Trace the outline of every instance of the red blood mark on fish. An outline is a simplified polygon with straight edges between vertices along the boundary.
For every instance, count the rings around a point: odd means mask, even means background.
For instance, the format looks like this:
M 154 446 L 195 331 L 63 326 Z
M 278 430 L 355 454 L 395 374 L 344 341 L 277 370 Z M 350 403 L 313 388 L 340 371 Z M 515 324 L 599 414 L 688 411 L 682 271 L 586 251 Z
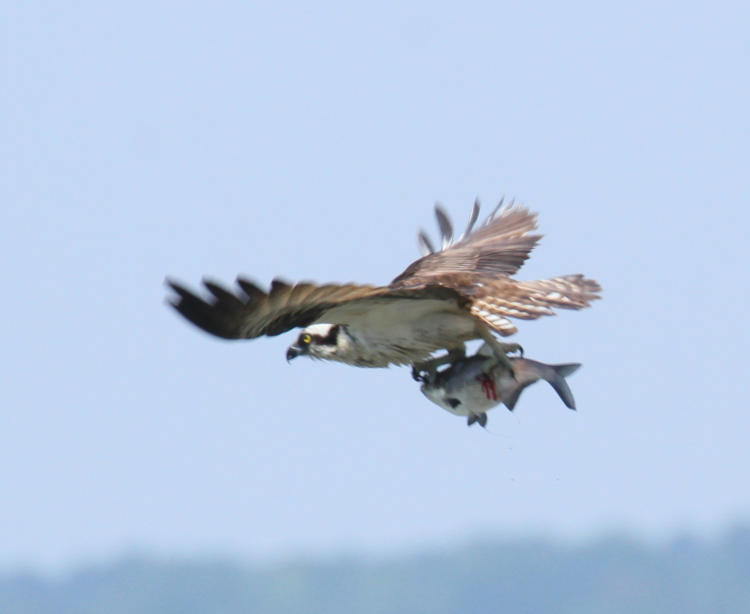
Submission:
M 497 401 L 499 400 L 495 384 L 494 379 L 485 374 L 481 374 L 475 378 L 480 382 L 483 391 L 487 399 Z

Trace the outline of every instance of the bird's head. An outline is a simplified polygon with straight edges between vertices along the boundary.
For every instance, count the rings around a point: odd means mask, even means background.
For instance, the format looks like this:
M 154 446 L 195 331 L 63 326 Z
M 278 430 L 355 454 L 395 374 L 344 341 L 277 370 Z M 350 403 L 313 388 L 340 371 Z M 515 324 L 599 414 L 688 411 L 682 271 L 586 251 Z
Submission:
M 302 330 L 295 343 L 288 348 L 286 356 L 289 361 L 301 355 L 306 355 L 312 358 L 331 360 L 342 360 L 349 345 L 348 338 L 343 326 L 338 324 L 314 324 Z

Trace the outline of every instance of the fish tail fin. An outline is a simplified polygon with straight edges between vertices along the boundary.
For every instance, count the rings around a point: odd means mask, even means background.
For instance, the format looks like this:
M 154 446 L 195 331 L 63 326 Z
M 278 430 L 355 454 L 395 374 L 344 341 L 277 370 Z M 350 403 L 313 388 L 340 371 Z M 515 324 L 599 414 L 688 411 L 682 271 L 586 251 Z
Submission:
M 568 376 L 575 372 L 581 365 L 580 363 L 567 363 L 569 364 L 550 365 L 554 374 L 547 380 L 557 393 L 567 407 L 574 410 L 576 409 L 574 397 L 565 379 Z

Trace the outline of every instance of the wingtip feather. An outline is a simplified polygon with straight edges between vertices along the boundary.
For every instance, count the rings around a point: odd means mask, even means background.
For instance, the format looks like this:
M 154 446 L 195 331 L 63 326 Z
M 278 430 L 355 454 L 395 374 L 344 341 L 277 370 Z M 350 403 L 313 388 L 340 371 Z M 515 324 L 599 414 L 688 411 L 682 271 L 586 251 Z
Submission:
M 469 236 L 478 218 L 480 210 L 480 201 L 478 197 L 477 197 L 474 202 L 471 215 L 469 221 L 465 230 L 461 237 L 461 240 Z
M 420 229 L 418 233 L 418 242 L 420 250 L 423 256 L 431 254 L 435 252 L 435 249 L 430 240 L 428 236 L 424 231 Z
M 441 204 L 437 203 L 435 206 L 435 212 L 441 235 L 443 249 L 452 243 L 453 237 L 453 228 L 449 218 L 445 210 Z

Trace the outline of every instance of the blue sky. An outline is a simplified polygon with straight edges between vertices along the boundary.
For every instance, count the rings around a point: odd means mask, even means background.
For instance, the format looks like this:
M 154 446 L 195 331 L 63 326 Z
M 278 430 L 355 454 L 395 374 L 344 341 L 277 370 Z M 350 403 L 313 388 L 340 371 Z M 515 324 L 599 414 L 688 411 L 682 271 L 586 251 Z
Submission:
M 5 3 L 2 8 L 3 39 L 1 263 L 5 286 L 0 451 L 0 566 L 60 567 L 137 550 L 167 554 L 226 552 L 261 558 L 304 552 L 393 551 L 490 534 L 546 533 L 573 539 L 614 528 L 658 537 L 686 529 L 706 533 L 749 518 L 747 374 L 748 320 L 748 149 L 747 8 L 739 3 L 579 3 L 342 4 L 204 3 L 83 3 Z M 580 411 L 567 412 L 548 386 L 528 389 L 514 414 L 495 409 L 485 433 L 424 400 L 405 369 L 369 370 L 298 360 L 287 366 L 283 354 L 293 335 L 241 343 L 218 342 L 186 324 L 164 305 L 164 275 L 196 285 L 204 274 L 229 282 L 240 272 L 266 284 L 277 275 L 293 280 L 387 282 L 417 256 L 416 230 L 434 231 L 432 204 L 439 199 L 461 227 L 477 195 L 489 209 L 503 194 L 538 210 L 544 239 L 518 277 L 528 279 L 582 272 L 601 281 L 605 297 L 591 309 L 521 325 L 516 339 L 539 361 L 585 363 L 570 381 Z

